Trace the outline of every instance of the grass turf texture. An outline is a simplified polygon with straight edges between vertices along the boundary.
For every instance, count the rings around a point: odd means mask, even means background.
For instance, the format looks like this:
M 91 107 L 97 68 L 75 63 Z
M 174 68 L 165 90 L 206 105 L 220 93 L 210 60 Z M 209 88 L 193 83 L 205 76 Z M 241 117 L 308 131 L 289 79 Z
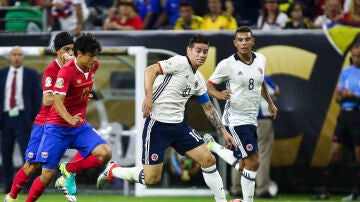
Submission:
M 92 194 L 88 195 L 82 194 L 77 195 L 78 202 L 171 202 L 182 202 L 186 201 L 191 202 L 214 202 L 213 198 L 209 196 L 207 197 L 167 197 L 163 196 L 151 197 L 139 197 L 118 195 L 106 194 Z M 317 200 L 310 200 L 311 195 L 307 195 L 305 194 L 301 195 L 287 194 L 281 194 L 275 199 L 261 199 L 255 198 L 253 202 L 313 202 Z M 59 194 L 45 193 L 37 202 L 66 202 L 66 201 L 63 195 Z M 341 201 L 341 199 L 345 195 L 332 195 L 330 199 L 325 202 L 336 202 Z M 20 195 L 17 201 L 24 201 L 26 196 L 24 195 Z M 232 199 L 231 197 L 227 197 L 228 200 Z

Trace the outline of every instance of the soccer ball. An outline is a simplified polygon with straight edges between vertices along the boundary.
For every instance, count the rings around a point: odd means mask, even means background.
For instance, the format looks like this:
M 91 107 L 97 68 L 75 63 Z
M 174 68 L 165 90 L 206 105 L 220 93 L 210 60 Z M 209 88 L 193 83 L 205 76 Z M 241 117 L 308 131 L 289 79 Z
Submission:
M 233 199 L 228 202 L 244 202 L 240 199 Z
M 273 197 L 276 197 L 278 192 L 278 186 L 276 182 L 273 181 L 272 180 L 268 189 L 269 194 Z

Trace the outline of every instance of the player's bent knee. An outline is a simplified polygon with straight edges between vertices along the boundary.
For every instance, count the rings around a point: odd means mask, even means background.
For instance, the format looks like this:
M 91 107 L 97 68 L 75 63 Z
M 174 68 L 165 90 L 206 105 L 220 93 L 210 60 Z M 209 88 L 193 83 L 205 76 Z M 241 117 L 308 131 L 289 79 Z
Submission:
M 145 175 L 145 184 L 148 185 L 154 185 L 160 182 L 161 178 L 161 176 L 152 176 L 146 177 Z
M 44 169 L 46 168 L 42 169 L 42 172 L 40 178 L 41 182 L 42 182 L 47 186 L 52 180 L 55 176 L 57 172 L 57 170 L 49 169 Z
M 215 156 L 210 153 L 208 154 L 204 154 L 204 156 L 199 163 L 201 167 L 206 168 L 216 164 L 216 160 Z
M 259 161 L 257 160 L 253 160 L 251 161 L 247 161 L 245 167 L 246 168 L 249 170 L 253 171 L 257 171 L 259 167 Z
M 110 147 L 106 144 L 102 144 L 95 148 L 93 152 L 91 153 L 95 156 L 98 157 L 101 162 L 105 163 L 111 160 L 112 156 L 112 152 Z
M 40 169 L 41 165 L 42 164 L 35 162 L 37 163 L 30 162 L 26 162 L 24 166 L 23 167 L 24 171 L 27 175 L 31 175 L 35 173 Z

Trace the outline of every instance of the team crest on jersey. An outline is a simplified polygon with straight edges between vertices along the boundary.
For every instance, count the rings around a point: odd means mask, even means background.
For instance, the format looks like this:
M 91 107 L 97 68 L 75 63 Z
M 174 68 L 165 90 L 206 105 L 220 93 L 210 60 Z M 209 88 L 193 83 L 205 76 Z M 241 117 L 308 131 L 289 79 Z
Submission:
M 47 158 L 48 156 L 48 152 L 41 152 L 41 157 L 43 158 Z
M 31 159 L 34 158 L 34 153 L 33 152 L 29 152 L 27 156 L 29 156 L 27 157 Z
M 258 70 L 259 70 L 260 75 L 263 75 L 263 71 L 260 67 Z
M 62 88 L 64 84 L 64 82 L 63 78 L 59 78 L 56 80 L 55 87 L 58 88 Z
M 239 70 L 238 75 L 243 75 L 242 71 L 240 71 Z
M 158 159 L 158 154 L 155 153 L 151 155 L 152 162 L 153 161 L 157 161 Z
M 77 82 L 77 84 L 81 84 L 81 79 L 78 79 Z
M 195 81 L 194 86 L 195 89 L 197 89 L 199 84 L 198 81 Z
M 50 87 L 52 83 L 52 81 L 51 77 L 46 77 L 45 82 L 45 87 Z
M 253 145 L 251 144 L 247 144 L 246 147 L 247 151 L 252 151 L 253 149 Z
M 170 59 L 166 60 L 166 62 L 167 66 L 171 66 L 172 65 L 172 61 Z

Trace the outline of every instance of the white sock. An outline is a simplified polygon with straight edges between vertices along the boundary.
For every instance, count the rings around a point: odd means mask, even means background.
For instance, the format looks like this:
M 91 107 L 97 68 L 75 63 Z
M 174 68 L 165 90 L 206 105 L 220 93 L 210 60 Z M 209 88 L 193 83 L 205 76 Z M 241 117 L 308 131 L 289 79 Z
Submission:
M 201 168 L 203 176 L 205 182 L 212 192 L 214 196 L 216 202 L 227 202 L 224 189 L 223 186 L 223 182 L 221 176 L 220 176 L 216 167 L 216 165 L 214 165 L 207 168 Z
M 144 177 L 144 172 L 142 167 L 117 167 L 112 169 L 112 173 L 114 177 L 126 180 L 131 182 L 142 183 L 140 184 L 145 184 Z
M 244 202 L 253 202 L 254 192 L 255 188 L 255 184 L 256 172 L 252 171 L 250 171 L 244 168 L 242 173 L 241 180 L 240 179 L 241 183 L 242 191 Z
M 239 166 L 238 159 L 234 157 L 233 152 L 233 151 L 226 148 L 222 146 L 216 142 L 214 142 L 211 148 L 211 151 L 215 153 L 219 156 L 226 162 L 237 170 L 239 170 Z

